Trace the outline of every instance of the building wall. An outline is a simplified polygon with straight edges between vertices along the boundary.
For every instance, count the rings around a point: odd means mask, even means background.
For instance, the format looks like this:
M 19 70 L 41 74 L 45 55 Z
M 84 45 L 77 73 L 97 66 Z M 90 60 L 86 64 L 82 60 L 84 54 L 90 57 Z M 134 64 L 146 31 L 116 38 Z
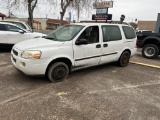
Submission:
M 34 20 L 36 20 L 40 22 L 41 22 L 41 28 L 38 29 L 41 30 L 39 29 L 43 30 L 46 30 L 47 25 L 46 22 L 48 19 L 46 18 L 34 18 Z
M 150 30 L 155 31 L 156 23 L 156 21 L 138 21 L 138 26 L 139 30 Z

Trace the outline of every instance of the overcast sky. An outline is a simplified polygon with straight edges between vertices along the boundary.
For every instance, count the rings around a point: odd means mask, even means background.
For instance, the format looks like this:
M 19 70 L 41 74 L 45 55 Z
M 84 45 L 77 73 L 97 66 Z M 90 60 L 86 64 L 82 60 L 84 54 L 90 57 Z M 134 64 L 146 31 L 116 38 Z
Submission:
M 109 9 L 109 14 L 113 14 L 113 20 L 119 20 L 120 17 L 123 13 L 126 17 L 125 21 L 128 22 L 134 21 L 135 19 L 142 20 L 153 20 L 153 21 L 157 20 L 157 14 L 160 13 L 160 0 L 112 0 L 114 1 L 113 6 L 114 7 Z M 54 10 L 49 7 L 44 7 L 44 5 L 42 2 L 36 9 L 34 13 L 35 18 L 36 17 L 45 18 L 47 14 L 48 19 L 49 18 L 52 18 L 57 19 L 59 16 L 59 12 L 58 10 Z M 28 17 L 26 10 L 15 10 L 13 11 L 16 16 L 21 17 Z M 91 12 L 88 16 L 88 14 L 82 13 L 80 17 L 80 20 L 91 20 L 91 15 L 94 14 L 95 14 L 95 10 L 92 10 L 92 14 Z M 74 16 L 74 18 L 77 18 L 76 12 L 74 10 L 70 9 L 66 12 L 65 17 L 69 16 L 68 15 L 68 12 L 71 11 L 72 13 L 72 20 Z M 6 14 L 6 15 L 8 14 L 8 10 L 4 8 L 2 4 L 0 4 L 0 12 Z

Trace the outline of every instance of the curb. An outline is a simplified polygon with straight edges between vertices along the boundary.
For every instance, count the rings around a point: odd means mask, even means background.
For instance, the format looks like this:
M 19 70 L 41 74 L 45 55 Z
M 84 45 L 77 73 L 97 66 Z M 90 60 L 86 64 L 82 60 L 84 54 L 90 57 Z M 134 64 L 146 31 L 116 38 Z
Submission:
M 149 67 L 153 68 L 160 69 L 160 66 L 152 65 L 143 63 L 130 61 L 130 63 L 140 65 Z

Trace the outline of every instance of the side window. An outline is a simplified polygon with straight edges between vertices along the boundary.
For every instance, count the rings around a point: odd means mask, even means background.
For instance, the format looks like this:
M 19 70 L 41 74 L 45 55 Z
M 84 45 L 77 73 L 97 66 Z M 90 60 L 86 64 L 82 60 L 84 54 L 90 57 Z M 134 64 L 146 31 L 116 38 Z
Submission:
M 125 35 L 126 39 L 132 39 L 136 38 L 136 35 L 134 30 L 133 29 L 133 28 L 126 26 L 124 26 L 122 27 Z
M 82 32 L 82 33 L 78 39 L 87 39 L 88 43 L 88 44 L 97 43 L 99 42 L 99 27 L 97 26 L 91 26 L 87 28 Z
M 9 25 L 5 25 L 7 29 L 7 31 L 18 32 L 20 31 L 18 30 L 22 30 L 21 29 L 15 26 Z
M 122 39 L 121 31 L 120 30 L 119 26 L 109 25 L 105 25 L 107 26 L 102 26 L 103 36 L 103 42 L 113 41 L 117 41 Z
M 6 28 L 4 24 L 0 24 L 0 31 L 6 31 Z

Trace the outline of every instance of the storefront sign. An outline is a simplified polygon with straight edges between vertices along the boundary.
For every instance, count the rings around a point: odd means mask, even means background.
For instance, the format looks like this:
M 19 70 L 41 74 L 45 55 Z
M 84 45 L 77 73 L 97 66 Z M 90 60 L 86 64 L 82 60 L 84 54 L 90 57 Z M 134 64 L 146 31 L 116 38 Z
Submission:
M 96 9 L 96 13 L 97 15 L 100 14 L 104 14 L 102 15 L 106 14 L 104 15 L 108 14 L 108 10 L 106 9 Z
M 92 20 L 112 20 L 112 14 L 108 14 L 106 15 L 92 15 Z
M 97 9 L 108 8 L 113 8 L 113 1 L 105 1 L 101 2 L 97 2 L 93 3 L 93 9 Z

